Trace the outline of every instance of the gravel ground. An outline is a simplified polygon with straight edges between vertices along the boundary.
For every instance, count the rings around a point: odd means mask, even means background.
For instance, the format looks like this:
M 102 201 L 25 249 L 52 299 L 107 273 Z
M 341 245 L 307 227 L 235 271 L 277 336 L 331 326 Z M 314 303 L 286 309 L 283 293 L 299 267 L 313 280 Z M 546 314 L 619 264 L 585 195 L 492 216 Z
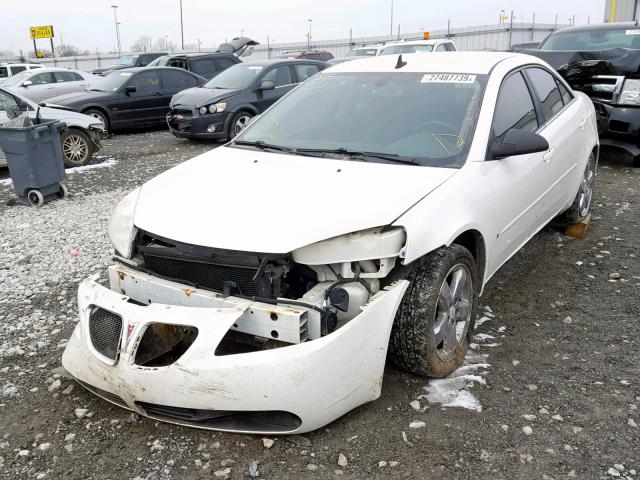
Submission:
M 640 171 L 614 156 L 602 161 L 590 230 L 585 240 L 570 239 L 550 227 L 540 233 L 490 281 L 481 300 L 484 312 L 465 368 L 454 378 L 432 383 L 387 366 L 381 399 L 354 410 L 322 430 L 298 437 L 263 437 L 209 432 L 154 422 L 115 407 L 56 374 L 63 348 L 76 323 L 75 291 L 78 282 L 93 272 L 103 272 L 111 257 L 105 228 L 112 208 L 127 191 L 168 168 L 217 145 L 177 140 L 164 131 L 120 135 L 107 141 L 95 167 L 68 173 L 70 198 L 35 209 L 13 204 L 6 171 L 0 173 L 0 478 L 139 479 L 200 478 L 337 478 L 489 478 L 493 479 L 640 478 L 640 365 L 638 358 L 640 324 L 640 256 L 636 254 L 640 219 Z

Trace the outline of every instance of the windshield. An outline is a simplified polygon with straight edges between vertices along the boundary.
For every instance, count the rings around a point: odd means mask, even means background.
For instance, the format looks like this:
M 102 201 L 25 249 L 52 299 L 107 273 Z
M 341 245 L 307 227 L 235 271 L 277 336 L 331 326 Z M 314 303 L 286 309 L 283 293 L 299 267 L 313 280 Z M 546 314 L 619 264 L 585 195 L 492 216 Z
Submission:
M 390 46 L 384 49 L 380 54 L 381 55 L 401 54 L 408 53 L 417 53 L 432 52 L 433 48 L 433 45 L 424 44 L 422 45 L 396 45 Z
M 168 55 L 164 55 L 157 58 L 148 64 L 147 66 L 166 66 L 170 58 Z
M 262 115 L 235 140 L 237 144 L 256 142 L 306 155 L 325 150 L 326 156 L 335 153 L 341 158 L 369 161 L 399 161 L 439 167 L 459 167 L 464 163 L 472 139 L 486 81 L 486 75 L 378 72 L 374 73 L 320 73 L 303 83 Z M 310 148 L 315 152 L 301 151 Z M 358 152 L 357 158 L 350 152 Z
M 23 71 L 11 77 L 10 77 L 3 82 L 3 86 L 15 86 L 19 85 L 22 81 L 28 78 L 32 75 L 33 72 L 27 71 Z
M 615 48 L 619 48 L 640 49 L 640 29 L 628 29 L 613 28 L 609 29 L 600 29 L 588 31 L 568 31 L 564 32 L 560 31 L 552 34 L 547 39 L 539 48 L 545 50 L 594 51 Z
M 126 82 L 130 79 L 133 74 L 132 72 L 122 72 L 116 71 L 111 73 L 104 77 L 100 78 L 94 82 L 88 90 L 93 91 L 102 91 L 109 92 L 116 91 Z
M 346 56 L 350 57 L 351 56 L 376 56 L 377 51 L 374 47 L 370 49 L 354 49 L 349 51 Z
M 240 89 L 247 88 L 262 71 L 264 67 L 257 65 L 238 64 L 225 70 L 205 84 L 203 88 L 217 89 Z
M 139 57 L 139 55 L 124 55 L 119 58 L 118 62 L 118 65 L 129 66 L 135 66 L 137 61 Z

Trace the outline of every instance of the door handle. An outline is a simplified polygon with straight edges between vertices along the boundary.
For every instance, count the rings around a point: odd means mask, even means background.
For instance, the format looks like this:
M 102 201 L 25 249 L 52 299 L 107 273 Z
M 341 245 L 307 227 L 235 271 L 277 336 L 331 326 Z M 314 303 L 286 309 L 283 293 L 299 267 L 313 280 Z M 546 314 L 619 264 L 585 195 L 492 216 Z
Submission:
M 551 148 L 546 152 L 544 153 L 543 158 L 544 161 L 547 162 L 551 161 L 553 157 L 555 152 L 555 148 Z
M 579 123 L 579 127 L 580 129 L 584 129 L 586 125 L 587 121 L 587 119 L 585 116 Z
M 54 89 L 54 86 L 50 85 L 50 86 L 45 87 L 48 89 Z

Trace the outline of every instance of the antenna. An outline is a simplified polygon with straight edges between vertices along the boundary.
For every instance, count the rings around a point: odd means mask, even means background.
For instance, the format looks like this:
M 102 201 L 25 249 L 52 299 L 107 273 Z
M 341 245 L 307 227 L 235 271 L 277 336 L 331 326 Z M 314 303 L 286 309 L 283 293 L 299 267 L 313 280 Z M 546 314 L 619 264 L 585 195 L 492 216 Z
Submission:
M 407 62 L 404 62 L 402 58 L 402 57 L 401 53 L 398 57 L 397 62 L 394 68 L 397 69 L 399 69 L 407 65 Z

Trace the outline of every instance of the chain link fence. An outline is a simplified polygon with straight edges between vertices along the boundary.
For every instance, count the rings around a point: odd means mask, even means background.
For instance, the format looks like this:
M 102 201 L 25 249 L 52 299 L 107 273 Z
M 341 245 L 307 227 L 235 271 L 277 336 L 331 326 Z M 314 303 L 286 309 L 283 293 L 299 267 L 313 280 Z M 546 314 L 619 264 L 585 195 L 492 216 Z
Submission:
M 518 23 L 503 23 L 490 25 L 455 28 L 431 31 L 430 39 L 447 38 L 453 40 L 457 46 L 458 50 L 468 51 L 487 50 L 508 50 L 513 44 L 541 41 L 552 32 L 566 25 L 548 24 Z M 375 44 L 392 42 L 400 40 L 415 40 L 423 38 L 423 32 L 417 32 L 393 35 L 349 38 L 312 42 L 311 48 L 319 50 L 326 50 L 333 54 L 336 58 L 344 56 L 351 48 Z M 32 58 L 26 59 L 51 67 L 63 67 L 89 71 L 96 68 L 109 66 L 118 62 L 119 54 L 115 53 L 103 54 L 97 53 L 93 55 L 42 59 Z M 250 49 L 243 56 L 244 61 L 272 58 L 285 53 L 298 50 L 305 50 L 309 48 L 308 42 L 293 42 L 289 43 L 261 44 Z M 213 52 L 215 49 L 201 49 L 200 52 Z M 0 60 L 0 62 L 17 59 Z M 181 53 L 177 51 L 170 53 Z

